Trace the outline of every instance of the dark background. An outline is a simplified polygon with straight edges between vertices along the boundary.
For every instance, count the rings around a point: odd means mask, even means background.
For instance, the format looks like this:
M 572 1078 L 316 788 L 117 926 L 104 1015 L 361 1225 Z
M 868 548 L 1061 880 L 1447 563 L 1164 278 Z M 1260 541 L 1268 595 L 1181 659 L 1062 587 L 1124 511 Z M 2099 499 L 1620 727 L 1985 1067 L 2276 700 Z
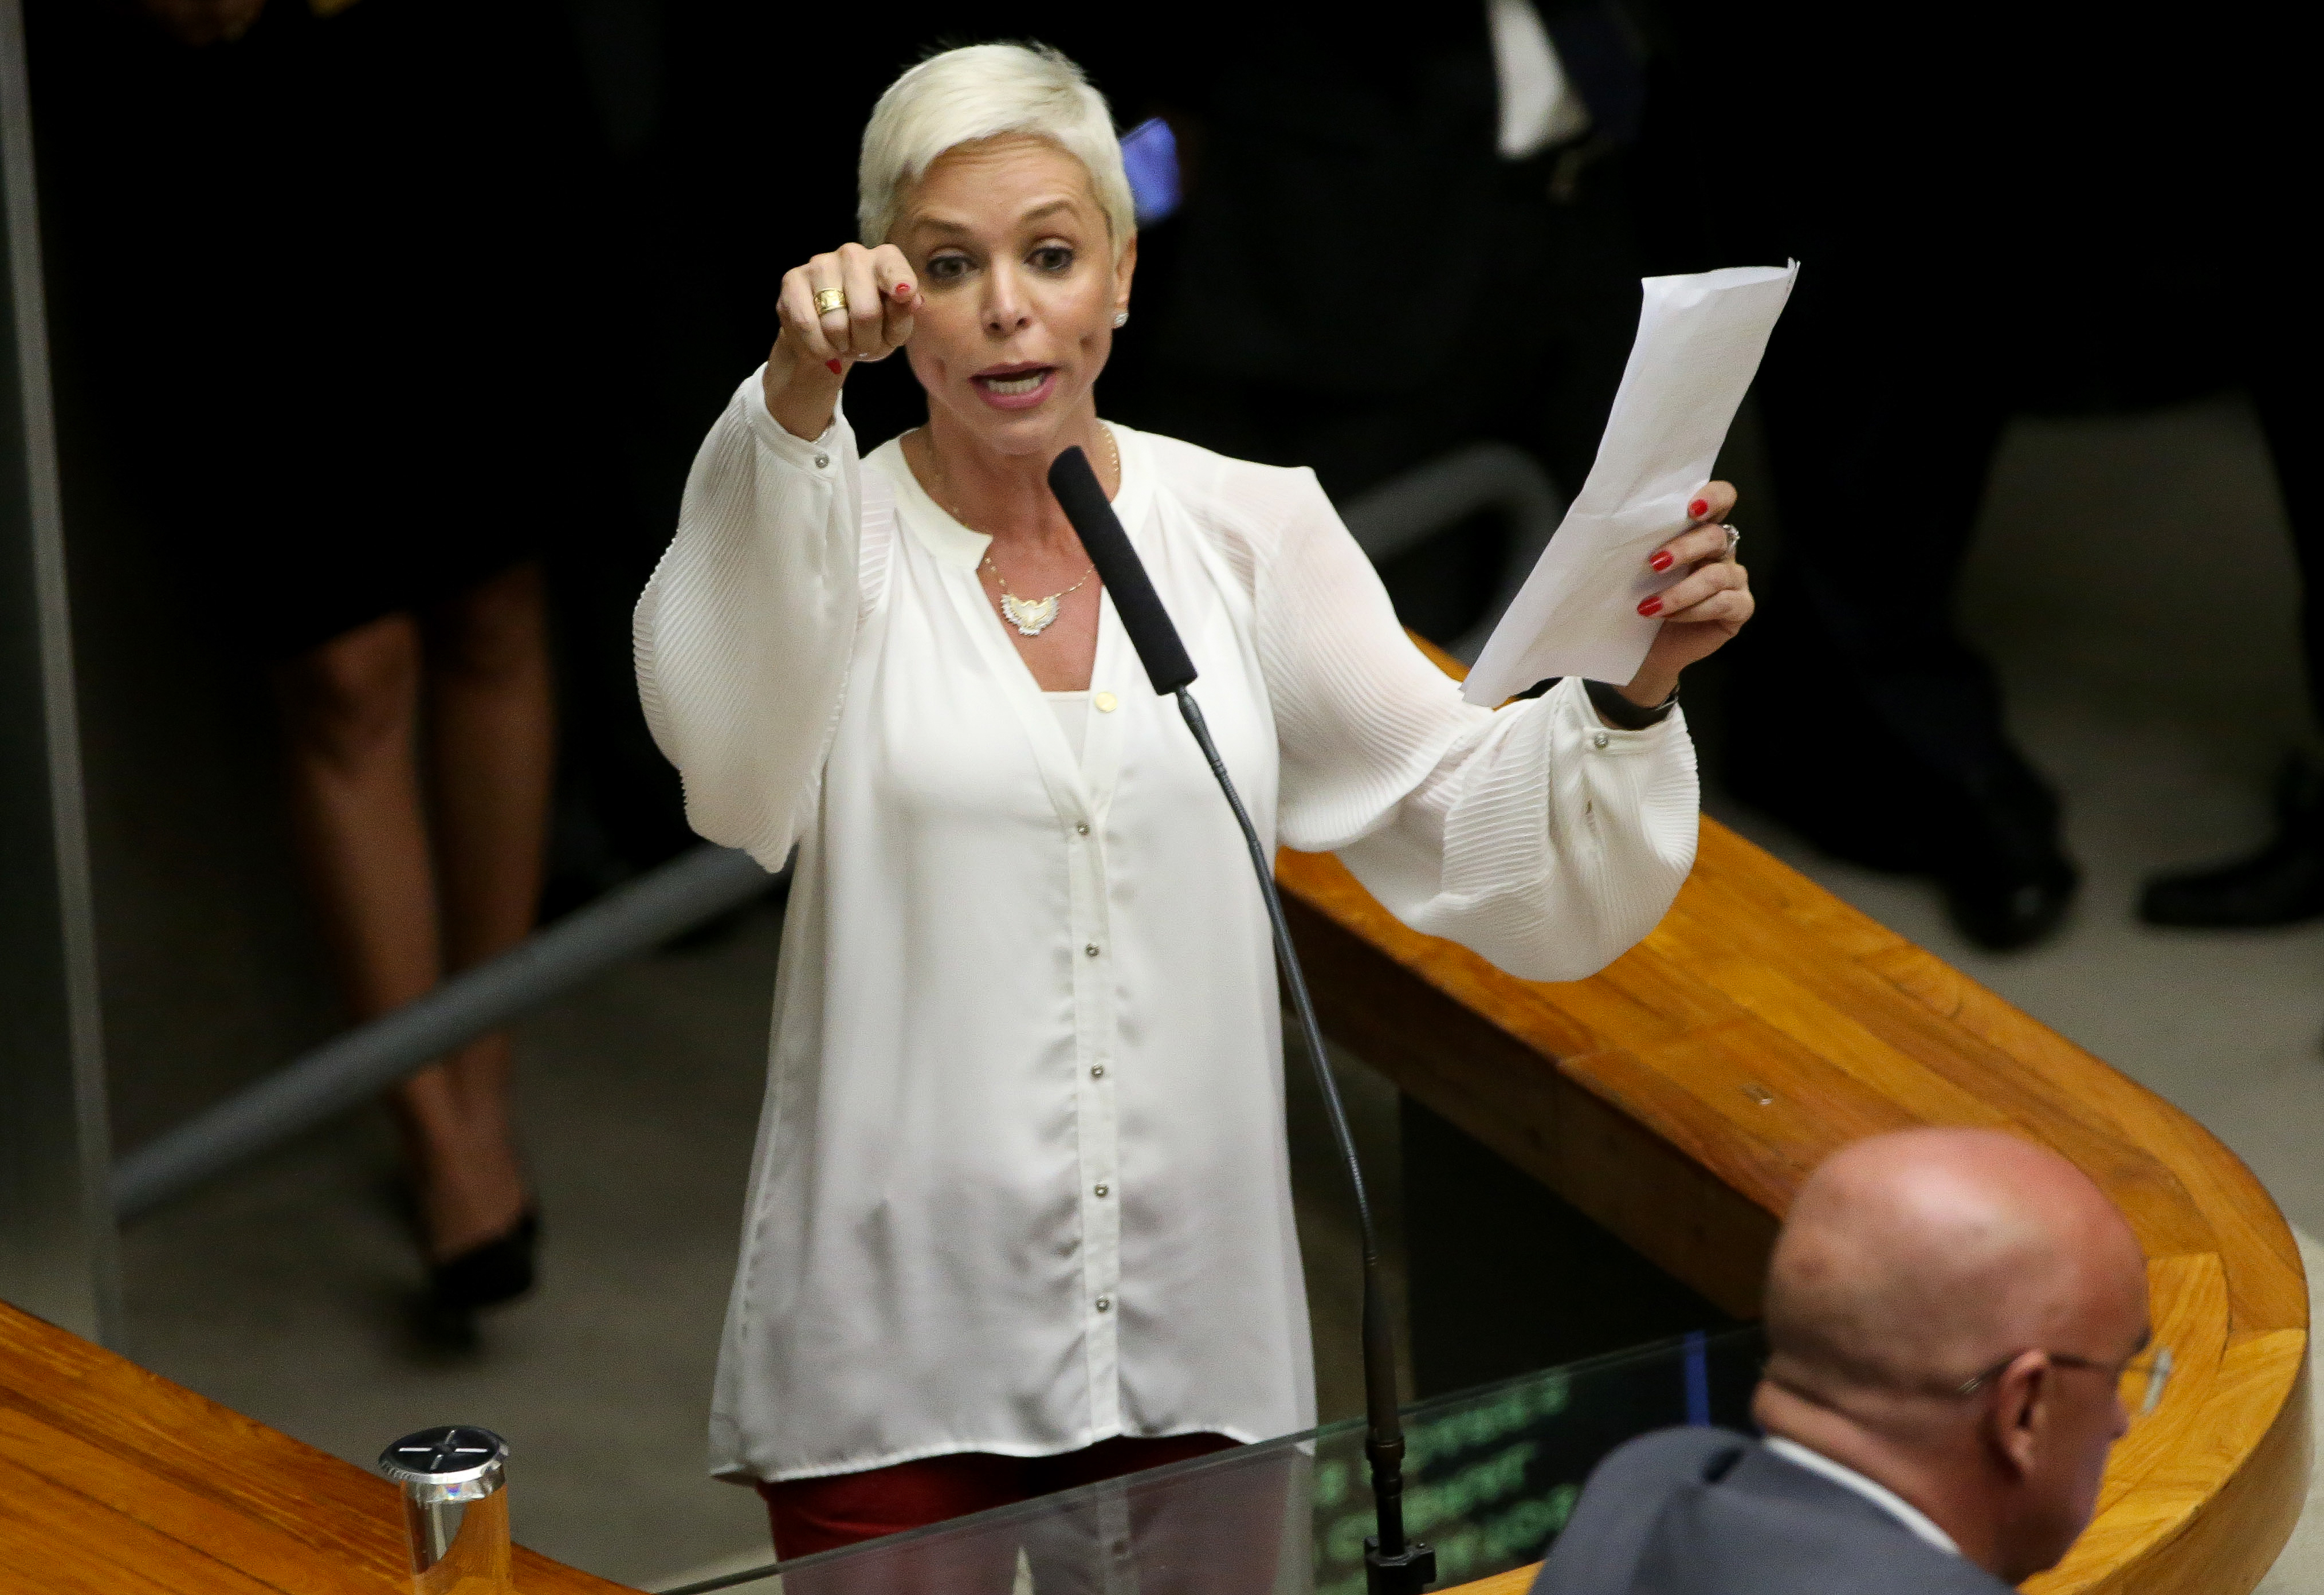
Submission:
M 1478 85 L 1484 35 L 1469 13 L 1382 20 L 1323 6 L 1116 12 L 1064 6 L 885 7 L 873 23 L 708 0 L 521 0 L 430 11 L 422 0 L 360 0 L 356 11 L 409 4 L 448 51 L 491 68 L 519 124 L 474 134 L 501 156 L 462 176 L 464 201 L 516 240 L 479 276 L 461 227 L 407 196 L 401 285 L 353 269 L 317 281 L 413 298 L 482 323 L 512 304 L 537 327 L 525 363 L 445 376 L 557 465 L 543 539 L 555 591 L 564 754 L 549 908 L 567 907 L 687 844 L 672 779 L 643 733 L 629 667 L 628 609 L 669 534 L 684 472 L 706 428 L 772 337 L 772 290 L 784 269 L 853 235 L 854 141 L 878 89 L 933 44 L 1034 35 L 1084 61 L 1125 124 L 1165 113 L 1180 127 L 1196 206 L 1236 181 L 1204 164 L 1221 124 L 1274 117 L 1314 135 L 1317 182 L 1228 239 L 1267 297 L 1297 293 L 1305 324 L 1342 341 L 1345 365 L 1307 365 L 1209 325 L 1186 267 L 1192 211 L 1144 234 L 1136 311 L 1103 385 L 1107 414 L 1232 447 L 1250 391 L 1460 414 L 1459 437 L 1405 428 L 1401 448 L 1325 475 L 1342 496 L 1491 425 L 1499 398 L 1443 400 L 1490 377 L 1461 359 L 1466 335 L 1415 336 L 1414 300 L 1492 291 L 1489 167 L 1471 191 L 1337 193 L 1327 183 L 1354 120 L 1376 138 L 1489 137 L 1472 104 L 1430 102 L 1413 85 Z M 2292 50 L 2274 14 L 2231 5 L 2153 19 L 2061 7 L 1914 9 L 1668 3 L 1632 14 L 1648 53 L 1642 131 L 1593 186 L 1637 273 L 1800 259 L 1806 264 L 1762 385 L 1784 383 L 1833 326 L 1858 327 L 1862 367 L 1967 403 L 2055 418 L 2137 413 L 2243 386 L 2311 348 L 2303 327 L 2251 322 L 2310 274 L 2299 252 L 2312 171 Z M 210 557 L 235 529 L 180 512 L 189 409 L 215 404 L 216 347 L 165 355 L 154 335 L 228 286 L 137 220 L 121 174 L 172 149 L 171 104 L 139 78 L 138 17 L 84 0 L 33 0 L 32 38 L 116 1145 L 128 1149 L 340 1028 L 284 846 L 264 659 Z M 652 1022 L 556 1019 L 529 1041 L 528 1101 L 566 1250 L 553 1253 L 548 1308 L 492 1354 L 515 1360 L 560 1339 L 559 1397 L 665 1337 L 710 1351 L 717 1299 L 637 1260 L 681 1252 L 722 1277 L 747 1148 L 681 1120 L 659 1084 L 746 1132 L 761 1055 L 773 934 L 763 912 L 726 944 L 641 967 Z M 1422 1388 L 1441 1389 L 1712 1320 L 1571 1213 L 1421 1115 L 1403 1123 Z M 377 1307 L 402 1245 L 383 1222 L 346 1264 L 324 1193 L 377 1217 L 384 1139 L 359 1128 L 309 1140 L 237 1191 L 132 1238 L 132 1313 L 159 1365 L 200 1383 L 204 1290 L 247 1298 L 216 1319 L 258 1345 L 312 1273 Z M 1489 590 L 1500 527 L 1468 524 L 1389 573 L 1409 622 L 1433 636 L 1463 630 Z M 1745 484 L 1756 580 L 1780 593 L 1787 478 L 1768 465 L 1757 409 L 1746 410 L 1728 472 Z M 237 1350 L 235 1372 L 201 1388 L 300 1429 L 268 1397 L 310 1381 L 301 1411 L 350 1409 L 329 1366 L 270 1374 Z M 847 406 L 867 447 L 919 417 L 907 368 L 894 361 L 852 377 Z M 335 127 L 285 120 L 247 133 L 327 186 Z M 660 1397 L 687 1455 L 706 1386 L 677 1378 L 669 1390 L 596 1389 L 607 1416 Z M 1689 682 L 1689 716 L 1718 773 L 1721 667 Z M 1348 223 L 1313 257 L 1286 251 L 1303 203 Z M 489 1416 L 493 1363 L 424 1387 Z M 622 1049 L 618 1089 L 567 1064 L 612 1036 Z M 1868 496 L 1867 537 L 1923 486 L 1906 476 Z M 572 1294 L 596 1258 L 580 1232 L 608 1236 L 598 1295 Z M 721 1024 L 715 1072 L 693 1061 L 710 1015 Z M 1400 1138 L 1377 1123 L 1370 1147 L 1393 1166 Z M 1574 1310 L 1617 1295 L 1623 1316 Z M 1494 1245 L 1465 1219 L 1492 1212 Z

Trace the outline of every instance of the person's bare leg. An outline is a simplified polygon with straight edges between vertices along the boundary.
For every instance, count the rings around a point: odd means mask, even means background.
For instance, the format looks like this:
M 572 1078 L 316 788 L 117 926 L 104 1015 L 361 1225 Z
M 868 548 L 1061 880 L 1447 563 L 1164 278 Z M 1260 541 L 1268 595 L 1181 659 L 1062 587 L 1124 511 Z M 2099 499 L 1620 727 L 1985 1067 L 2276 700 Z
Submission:
M 437 896 L 416 755 L 421 636 L 413 617 L 396 613 L 345 632 L 280 668 L 276 683 L 286 732 L 290 807 L 298 848 L 350 1019 L 359 1024 L 417 998 L 437 984 L 442 969 Z M 390 1092 L 409 1157 L 419 1177 L 427 1232 L 439 1242 L 444 1231 L 429 1195 L 436 1184 L 429 1149 L 450 1145 L 462 1116 L 449 1072 L 439 1064 Z
M 438 607 L 428 618 L 426 659 L 430 761 L 446 963 L 453 973 L 486 961 L 521 942 L 533 929 L 541 882 L 554 761 L 554 714 L 542 581 L 539 566 L 527 564 L 492 578 Z M 526 1201 L 511 1123 L 512 1047 L 504 1032 L 468 1044 L 447 1061 L 460 1121 L 438 1151 L 456 1154 L 458 1177 L 443 1181 L 432 1233 L 443 1256 L 508 1232 Z

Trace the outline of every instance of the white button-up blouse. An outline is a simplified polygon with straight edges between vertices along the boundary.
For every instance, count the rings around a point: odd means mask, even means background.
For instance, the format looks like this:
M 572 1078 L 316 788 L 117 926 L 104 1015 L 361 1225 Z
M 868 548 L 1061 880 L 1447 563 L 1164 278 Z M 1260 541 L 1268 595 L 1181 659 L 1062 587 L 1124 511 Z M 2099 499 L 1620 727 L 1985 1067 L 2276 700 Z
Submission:
M 772 420 L 755 374 L 740 387 L 693 464 L 677 535 L 640 601 L 634 627 L 641 693 L 654 735 L 681 773 L 695 828 L 775 868 L 799 849 L 777 977 L 770 1071 L 710 1423 L 714 1471 L 766 1480 L 835 1474 L 955 1452 L 1048 1455 L 1113 1437 L 1213 1432 L 1251 1442 L 1313 1423 L 1312 1359 L 1287 1172 L 1277 988 L 1267 922 L 1236 825 L 1174 705 L 1153 692 L 1107 599 L 1079 751 L 1010 641 L 975 574 L 987 544 L 925 494 L 892 442 L 861 460 L 844 418 L 810 444 Z M 1525 978 L 1567 981 L 1596 972 L 1657 923 L 1692 863 L 1699 807 L 1692 747 L 1678 715 L 1642 733 L 1601 728 L 1575 681 L 1497 712 L 1472 707 L 1402 633 L 1379 580 L 1309 472 L 1239 463 L 1167 438 L 1115 427 L 1123 475 L 1115 507 L 1201 673 L 1194 690 L 1264 839 L 1339 855 L 1405 923 L 1461 942 Z

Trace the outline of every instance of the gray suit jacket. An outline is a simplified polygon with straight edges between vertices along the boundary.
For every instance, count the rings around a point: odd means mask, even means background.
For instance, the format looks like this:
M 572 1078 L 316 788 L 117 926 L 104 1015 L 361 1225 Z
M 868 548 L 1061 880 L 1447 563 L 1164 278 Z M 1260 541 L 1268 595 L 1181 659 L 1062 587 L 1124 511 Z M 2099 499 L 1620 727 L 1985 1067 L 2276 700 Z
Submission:
M 1969 1563 L 1929 1544 L 1869 1498 L 1784 1460 L 1742 1434 L 1696 1426 L 1646 1434 L 1618 1448 L 1595 1469 L 1567 1526 L 1555 1542 L 1534 1587 L 1534 1595 L 2010 1595 L 2009 1587 Z

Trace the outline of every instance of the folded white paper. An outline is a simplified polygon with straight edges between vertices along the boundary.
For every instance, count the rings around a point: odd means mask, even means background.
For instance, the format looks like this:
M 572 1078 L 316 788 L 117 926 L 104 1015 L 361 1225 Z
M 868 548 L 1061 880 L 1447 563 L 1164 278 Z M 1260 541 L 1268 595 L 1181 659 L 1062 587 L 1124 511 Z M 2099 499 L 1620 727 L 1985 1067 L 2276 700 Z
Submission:
M 1591 472 L 1543 555 L 1478 658 L 1462 690 L 1469 702 L 1491 705 L 1549 676 L 1576 676 L 1622 685 L 1634 678 L 1664 622 L 1638 615 L 1637 604 L 1684 573 L 1652 573 L 1645 563 L 1655 549 L 1688 525 L 1687 506 L 1705 483 L 1797 274 L 1796 262 L 1783 268 L 1730 268 L 1701 274 L 1646 279 L 1639 329 Z

